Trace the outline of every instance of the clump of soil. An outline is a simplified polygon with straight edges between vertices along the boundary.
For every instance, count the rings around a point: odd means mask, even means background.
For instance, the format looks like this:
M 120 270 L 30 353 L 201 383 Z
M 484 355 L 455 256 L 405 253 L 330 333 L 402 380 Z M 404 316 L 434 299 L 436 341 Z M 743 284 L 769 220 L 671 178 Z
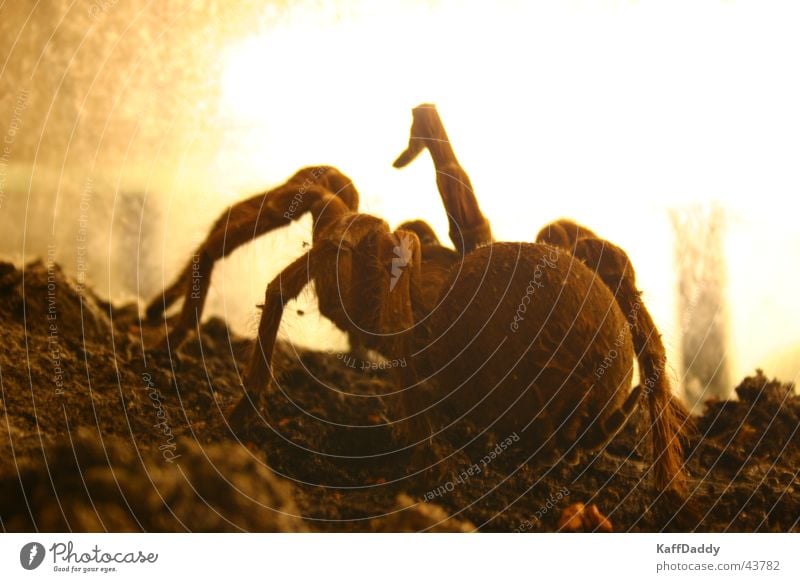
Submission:
M 291 485 L 264 467 L 262 459 L 243 448 L 225 442 L 203 447 L 183 436 L 176 443 L 180 462 L 165 463 L 159 451 L 137 448 L 132 440 L 102 436 L 94 429 L 83 427 L 76 429 L 70 440 L 37 450 L 37 461 L 21 468 L 17 480 L 6 474 L 0 483 L 0 503 L 6 529 L 14 531 L 37 529 L 48 531 L 198 531 L 207 532 L 244 530 L 297 532 L 308 530 L 294 502 Z M 18 505 L 20 487 L 25 493 L 29 511 Z M 43 477 L 43 469 L 53 477 L 53 483 Z M 225 491 L 237 491 L 236 495 L 224 495 Z
M 468 422 L 457 423 L 431 440 L 406 449 L 396 440 L 388 422 L 391 416 L 381 395 L 393 391 L 390 371 L 352 366 L 350 359 L 278 344 L 275 359 L 276 378 L 269 390 L 267 417 L 244 432 L 229 427 L 229 412 L 241 396 L 240 376 L 251 342 L 231 334 L 223 322 L 214 318 L 202 326 L 201 339 L 188 342 L 178 353 L 141 349 L 155 344 L 164 327 L 142 325 L 136 305 L 109 305 L 64 276 L 56 265 L 38 262 L 21 269 L 0 262 L 0 326 L 4 345 L 0 353 L 0 424 L 0 523 L 5 531 L 240 531 L 556 531 L 560 512 L 571 503 L 595 503 L 618 531 L 800 531 L 800 400 L 791 386 L 768 380 L 760 371 L 737 387 L 738 401 L 709 402 L 688 445 L 689 495 L 685 498 L 657 492 L 651 484 L 646 414 L 638 414 L 604 452 L 584 458 L 577 466 L 536 464 L 518 455 L 505 434 L 478 433 Z

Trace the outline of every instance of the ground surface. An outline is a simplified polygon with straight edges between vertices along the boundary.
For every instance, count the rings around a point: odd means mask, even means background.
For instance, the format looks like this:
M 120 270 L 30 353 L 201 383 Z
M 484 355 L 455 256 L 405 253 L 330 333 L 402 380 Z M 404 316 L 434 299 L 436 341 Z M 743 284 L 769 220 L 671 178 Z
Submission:
M 223 322 L 213 319 L 203 326 L 202 342 L 190 341 L 180 355 L 140 349 L 161 330 L 140 327 L 136 306 L 109 306 L 64 277 L 56 266 L 34 263 L 22 271 L 0 262 L 0 387 L 0 524 L 4 530 L 293 531 L 555 531 L 561 509 L 575 502 L 596 503 L 618 531 L 800 531 L 800 398 L 788 387 L 757 374 L 740 383 L 737 400 L 709 403 L 688 448 L 690 493 L 686 499 L 656 493 L 647 474 L 649 453 L 642 439 L 648 421 L 638 415 L 605 451 L 574 466 L 534 466 L 498 444 L 508 435 L 475 434 L 466 423 L 426 445 L 424 456 L 441 460 L 435 468 L 414 472 L 421 451 L 401 450 L 386 424 L 385 404 L 379 396 L 392 388 L 388 375 L 382 370 L 362 370 L 340 355 L 298 351 L 279 343 L 276 366 L 280 381 L 270 392 L 268 422 L 234 434 L 226 419 L 241 394 L 239 376 L 250 342 L 230 335 Z M 457 449 L 451 443 L 470 441 L 469 447 Z

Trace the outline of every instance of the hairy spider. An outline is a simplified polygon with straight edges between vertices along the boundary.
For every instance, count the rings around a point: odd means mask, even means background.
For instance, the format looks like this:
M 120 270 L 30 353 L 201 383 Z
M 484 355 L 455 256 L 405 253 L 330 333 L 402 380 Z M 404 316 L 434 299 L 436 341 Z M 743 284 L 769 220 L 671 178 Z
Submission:
M 443 246 L 424 220 L 406 222 L 393 232 L 384 220 L 358 212 L 358 193 L 346 177 L 331 167 L 305 168 L 280 187 L 235 205 L 219 218 L 197 253 L 202 271 L 200 294 L 189 288 L 196 260 L 190 263 L 177 280 L 148 306 L 148 316 L 157 317 L 182 294 L 186 297 L 179 320 L 167 338 L 168 345 L 179 342 L 200 316 L 214 262 L 244 242 L 310 212 L 313 218 L 313 244 L 309 250 L 283 270 L 267 287 L 257 338 L 244 378 L 244 394 L 231 419 L 240 424 L 266 405 L 265 390 L 272 375 L 271 360 L 284 306 L 314 281 L 321 313 L 350 335 L 351 345 L 373 349 L 386 357 L 404 357 L 410 365 L 395 369 L 399 385 L 394 425 L 401 437 L 411 443 L 427 440 L 432 427 L 470 418 L 482 429 L 521 434 L 521 442 L 532 453 L 564 452 L 572 460 L 578 452 L 601 449 L 623 426 L 645 393 L 651 413 L 655 476 L 658 487 L 683 487 L 681 438 L 688 416 L 670 391 L 662 341 L 635 285 L 635 274 L 624 251 L 570 221 L 562 220 L 543 228 L 535 243 L 495 243 L 467 176 L 456 157 L 434 105 L 415 107 L 408 147 L 394 163 L 403 168 L 425 149 L 431 154 L 455 252 Z M 640 367 L 641 384 L 631 391 L 633 352 Z
M 441 273 L 442 260 L 427 264 L 435 247 L 423 247 L 423 282 L 434 289 L 425 293 L 428 316 L 417 329 L 420 376 L 432 379 L 433 391 L 406 390 L 407 410 L 445 409 L 448 421 L 465 416 L 505 434 L 525 429 L 530 450 L 559 449 L 574 459 L 578 452 L 601 449 L 624 425 L 644 393 L 651 413 L 655 480 L 660 487 L 684 488 L 681 437 L 689 428 L 688 412 L 671 393 L 666 367 L 666 354 L 661 338 L 637 288 L 633 268 L 625 251 L 569 220 L 559 220 L 541 229 L 534 244 L 493 243 L 488 222 L 480 211 L 468 177 L 457 160 L 435 107 L 427 104 L 414 109 L 409 146 L 394 164 L 403 167 L 427 147 L 437 172 L 437 184 L 449 218 L 451 239 L 462 256 Z M 633 353 L 639 365 L 640 385 L 630 392 Z

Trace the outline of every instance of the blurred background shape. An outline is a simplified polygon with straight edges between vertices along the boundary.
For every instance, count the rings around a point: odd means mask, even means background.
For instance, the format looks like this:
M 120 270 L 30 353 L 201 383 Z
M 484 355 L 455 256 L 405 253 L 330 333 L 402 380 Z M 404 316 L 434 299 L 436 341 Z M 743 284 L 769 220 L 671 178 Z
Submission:
M 727 399 L 733 392 L 728 363 L 730 349 L 726 270 L 724 247 L 724 210 L 719 204 L 709 206 L 693 205 L 672 211 L 672 217 L 676 239 L 676 268 L 678 276 L 677 296 L 680 336 L 680 371 L 686 399 L 699 412 L 703 401 L 710 398 Z

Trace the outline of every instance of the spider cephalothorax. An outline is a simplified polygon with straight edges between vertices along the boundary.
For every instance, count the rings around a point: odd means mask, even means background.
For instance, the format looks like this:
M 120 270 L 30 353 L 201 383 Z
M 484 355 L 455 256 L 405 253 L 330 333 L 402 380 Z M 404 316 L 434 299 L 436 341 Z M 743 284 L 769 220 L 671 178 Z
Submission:
M 272 376 L 271 361 L 283 309 L 309 282 L 314 282 L 321 312 L 348 333 L 353 347 L 368 347 L 388 358 L 403 358 L 411 364 L 396 370 L 398 403 L 393 421 L 405 441 L 423 443 L 433 428 L 468 417 L 481 428 L 518 434 L 526 452 L 557 451 L 572 457 L 580 450 L 596 450 L 608 442 L 626 421 L 644 393 L 651 411 L 657 485 L 682 488 L 680 437 L 687 414 L 672 396 L 665 372 L 665 356 L 660 337 L 636 287 L 633 269 L 624 251 L 570 221 L 558 221 L 541 230 L 536 243 L 496 243 L 463 168 L 459 164 L 434 105 L 415 107 L 409 145 L 394 164 L 402 168 L 427 148 L 434 162 L 437 186 L 449 221 L 449 236 L 456 250 L 445 248 L 427 223 L 414 219 L 392 232 L 384 220 L 358 212 L 358 194 L 348 179 L 332 167 L 302 169 L 284 185 L 231 207 L 216 223 L 198 252 L 205 275 L 199 297 L 188 290 L 189 268 L 147 308 L 150 316 L 160 315 L 182 293 L 186 295 L 181 315 L 169 336 L 170 343 L 178 342 L 200 317 L 213 263 L 244 242 L 310 212 L 314 218 L 312 248 L 282 271 L 267 287 L 255 348 L 244 378 L 244 395 L 233 416 L 240 423 L 265 405 L 265 389 Z M 641 384 L 631 391 L 633 355 L 639 362 Z

